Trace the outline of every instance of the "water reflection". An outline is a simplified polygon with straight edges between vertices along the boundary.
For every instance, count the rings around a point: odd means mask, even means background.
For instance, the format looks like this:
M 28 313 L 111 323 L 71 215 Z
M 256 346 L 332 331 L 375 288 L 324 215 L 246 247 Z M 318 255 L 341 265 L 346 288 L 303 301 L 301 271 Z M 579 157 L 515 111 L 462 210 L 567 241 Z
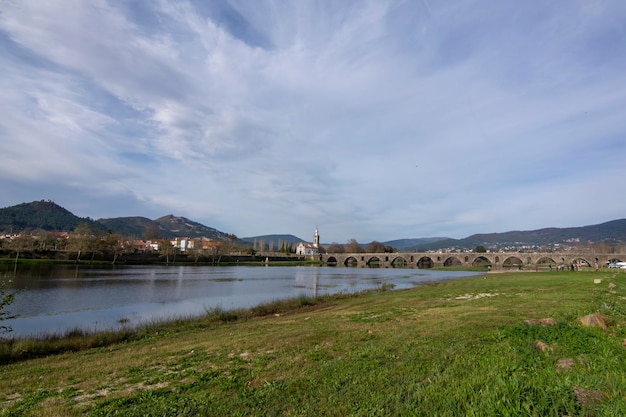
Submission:
M 451 279 L 472 274 L 463 272 L 447 272 L 411 269 L 373 269 L 317 267 L 249 267 L 149 266 L 113 267 L 39 264 L 19 266 L 14 273 L 12 265 L 1 265 L 0 270 L 3 285 L 10 290 L 18 291 L 13 304 L 7 307 L 10 313 L 20 315 L 17 319 L 6 321 L 14 328 L 13 336 L 64 332 L 73 328 L 94 329 L 99 330 L 127 325 L 135 325 L 151 320 L 203 314 L 208 309 L 218 307 L 225 309 L 245 308 L 278 299 L 296 297 L 301 295 L 312 296 L 342 292 L 353 292 L 376 288 L 389 283 L 399 289 L 412 287 L 426 281 Z

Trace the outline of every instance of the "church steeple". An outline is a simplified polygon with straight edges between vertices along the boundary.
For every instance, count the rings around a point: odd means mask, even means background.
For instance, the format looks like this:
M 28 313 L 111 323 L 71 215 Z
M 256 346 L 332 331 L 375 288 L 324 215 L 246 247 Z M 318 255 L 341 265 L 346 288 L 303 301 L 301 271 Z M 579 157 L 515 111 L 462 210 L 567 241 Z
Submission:
M 319 248 L 319 233 L 317 227 L 315 230 L 313 242 L 313 246 L 316 248 Z

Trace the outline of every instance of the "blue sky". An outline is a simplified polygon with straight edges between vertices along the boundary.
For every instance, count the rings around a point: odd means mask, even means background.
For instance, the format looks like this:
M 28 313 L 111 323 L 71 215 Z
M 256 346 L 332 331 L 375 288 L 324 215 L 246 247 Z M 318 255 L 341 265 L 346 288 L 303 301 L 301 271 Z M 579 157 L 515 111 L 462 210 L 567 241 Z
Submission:
M 324 242 L 368 241 L 435 236 L 461 238 L 476 233 L 590 225 L 626 217 L 626 2 L 621 0 L 493 1 L 334 1 L 147 1 L 1 0 L 0 5 L 0 207 L 49 198 L 77 215 L 95 218 L 127 216 L 157 217 L 172 213 L 241 237 L 286 232 L 308 240 L 317 226 Z

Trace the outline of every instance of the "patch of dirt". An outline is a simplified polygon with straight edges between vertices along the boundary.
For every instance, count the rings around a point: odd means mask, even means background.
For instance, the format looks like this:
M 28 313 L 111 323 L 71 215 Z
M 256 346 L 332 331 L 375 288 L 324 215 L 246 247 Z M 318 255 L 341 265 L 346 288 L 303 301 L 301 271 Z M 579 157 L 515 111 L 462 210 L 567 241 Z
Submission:
M 491 297 L 495 297 L 504 294 L 498 293 L 479 293 L 477 294 L 466 294 L 455 297 L 456 300 L 472 300 Z

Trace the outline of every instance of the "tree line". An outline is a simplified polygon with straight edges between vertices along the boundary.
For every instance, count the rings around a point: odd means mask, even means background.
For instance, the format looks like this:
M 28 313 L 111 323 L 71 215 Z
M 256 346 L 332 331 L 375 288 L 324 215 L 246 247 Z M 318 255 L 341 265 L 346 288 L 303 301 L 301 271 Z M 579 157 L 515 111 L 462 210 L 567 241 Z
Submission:
M 172 262 L 184 251 L 186 261 L 217 262 L 223 257 L 235 253 L 241 255 L 254 255 L 257 250 L 268 250 L 286 254 L 295 253 L 295 247 L 284 241 L 279 241 L 275 244 L 256 241 L 252 247 L 237 245 L 237 236 L 230 234 L 227 239 L 216 241 L 200 238 L 193 238 L 194 245 L 183 250 L 171 244 L 172 239 L 163 236 L 159 230 L 153 227 L 146 227 L 139 243 L 139 238 L 93 227 L 90 223 L 84 222 L 75 227 L 71 232 L 65 233 L 39 229 L 28 233 L 4 237 L 0 242 L 0 251 L 17 261 L 21 257 L 45 257 L 52 254 L 64 254 L 65 259 L 72 259 L 76 261 L 89 261 L 105 259 L 115 263 L 121 256 L 141 252 L 157 254 L 167 263 Z M 385 253 L 398 252 L 395 248 L 376 241 L 363 245 L 353 239 L 349 239 L 346 244 L 332 243 L 319 248 L 321 252 L 336 253 Z M 151 246 L 141 248 L 140 243 L 150 242 Z
M 391 253 L 398 251 L 394 248 L 377 241 L 373 241 L 365 245 L 362 245 L 353 238 L 348 240 L 346 244 L 332 243 L 324 248 L 327 253 Z

